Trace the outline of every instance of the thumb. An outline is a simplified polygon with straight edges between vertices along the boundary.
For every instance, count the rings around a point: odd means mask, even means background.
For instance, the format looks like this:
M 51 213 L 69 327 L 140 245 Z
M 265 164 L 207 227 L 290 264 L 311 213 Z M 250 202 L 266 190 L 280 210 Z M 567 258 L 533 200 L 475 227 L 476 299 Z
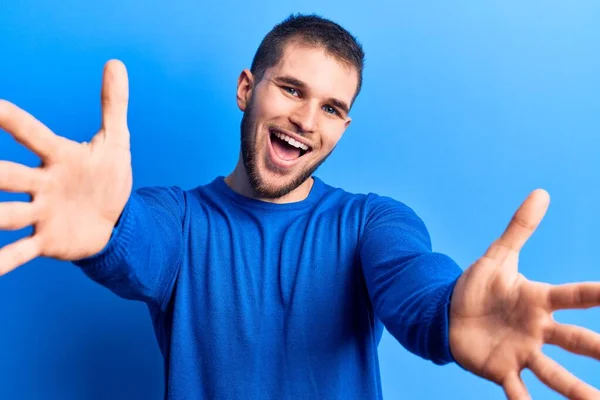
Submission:
M 516 211 L 507 227 L 499 239 L 499 243 L 505 247 L 514 251 L 519 252 L 541 222 L 548 208 L 550 199 L 549 195 L 544 189 L 537 189 L 532 192 L 529 195 Z
M 127 71 L 125 66 L 121 61 L 115 60 L 111 60 L 106 63 L 104 68 L 101 95 L 102 117 L 102 130 L 107 141 L 119 142 L 129 148 L 129 135 L 127 123 L 129 88 Z

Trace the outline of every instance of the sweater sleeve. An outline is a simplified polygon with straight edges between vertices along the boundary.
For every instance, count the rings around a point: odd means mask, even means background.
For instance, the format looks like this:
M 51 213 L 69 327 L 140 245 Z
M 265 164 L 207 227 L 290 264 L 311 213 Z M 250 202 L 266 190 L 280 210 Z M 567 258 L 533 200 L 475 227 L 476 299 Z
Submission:
M 123 298 L 141 301 L 163 309 L 171 290 L 182 259 L 183 229 L 185 206 L 185 193 L 177 187 L 145 187 L 133 191 L 115 227 L 108 243 L 99 253 L 84 259 L 73 261 L 91 279 Z
M 359 247 L 359 254 L 368 290 L 376 315 L 393 337 L 410 352 L 440 365 L 455 361 L 452 356 L 449 345 L 449 308 L 452 292 L 462 270 L 452 259 L 443 254 L 433 252 L 429 234 L 422 220 L 408 207 L 402 203 L 383 196 L 368 195 L 366 219 Z

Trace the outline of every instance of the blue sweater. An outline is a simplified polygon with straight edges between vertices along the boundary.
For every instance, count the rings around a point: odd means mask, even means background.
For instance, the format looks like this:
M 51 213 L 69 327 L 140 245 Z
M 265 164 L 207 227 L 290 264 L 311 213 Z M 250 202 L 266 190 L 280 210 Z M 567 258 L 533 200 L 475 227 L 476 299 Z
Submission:
M 316 177 L 308 198 L 297 203 L 275 204 L 246 198 L 231 190 L 221 176 L 210 183 L 187 191 L 176 187 L 147 187 L 134 190 L 106 247 L 97 255 L 75 262 L 90 278 L 124 298 L 146 302 L 165 363 L 165 399 L 382 399 L 377 349 L 384 326 L 408 351 L 438 364 L 453 362 L 448 340 L 448 315 L 451 292 L 462 270 L 447 256 L 432 251 L 427 229 L 414 211 L 399 201 L 373 194 L 354 194 L 329 186 Z

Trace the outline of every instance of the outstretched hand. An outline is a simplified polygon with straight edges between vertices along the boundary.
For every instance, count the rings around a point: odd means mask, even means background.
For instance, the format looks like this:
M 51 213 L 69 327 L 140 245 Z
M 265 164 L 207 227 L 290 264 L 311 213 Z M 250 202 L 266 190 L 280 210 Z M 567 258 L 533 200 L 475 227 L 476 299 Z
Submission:
M 0 230 L 15 230 L 33 226 L 33 234 L 0 248 L 0 275 L 5 274 L 39 256 L 45 256 L 63 260 L 76 260 L 90 256 L 102 250 L 110 238 L 113 228 L 130 196 L 132 185 L 130 138 L 127 123 L 128 91 L 128 79 L 125 67 L 120 61 L 109 61 L 104 68 L 101 98 L 102 108 L 102 127 L 89 143 L 78 143 L 57 135 L 27 112 L 7 101 L 0 101 L 0 128 L 12 135 L 17 141 L 38 155 L 42 161 L 40 167 L 32 168 L 12 162 L 0 160 L 0 190 L 11 192 L 25 192 L 31 195 L 31 202 L 0 202 Z
M 557 345 L 571 352 L 592 357 L 600 360 L 600 335 L 582 327 L 560 324 L 553 319 L 552 313 L 557 310 L 572 308 L 587 308 L 600 305 L 600 283 L 579 283 L 554 286 L 530 281 L 518 272 L 519 252 L 541 221 L 548 207 L 550 197 L 544 190 L 535 190 L 526 200 L 517 211 L 504 233 L 489 248 L 483 257 L 465 271 L 457 283 L 452 298 L 450 314 L 450 348 L 457 362 L 466 369 L 501 386 L 510 400 L 530 399 L 529 394 L 520 376 L 521 371 L 526 368 L 530 370 L 547 386 L 570 399 L 600 399 L 600 391 L 577 378 L 542 352 L 542 345 L 547 344 Z

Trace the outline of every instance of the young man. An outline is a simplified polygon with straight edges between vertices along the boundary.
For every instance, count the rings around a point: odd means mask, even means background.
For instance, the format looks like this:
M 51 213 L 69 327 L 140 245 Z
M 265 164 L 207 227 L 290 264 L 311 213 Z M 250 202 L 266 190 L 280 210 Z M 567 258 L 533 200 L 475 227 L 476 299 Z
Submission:
M 600 283 L 582 283 L 555 287 L 526 280 L 517 269 L 518 253 L 543 217 L 549 202 L 547 193 L 537 189 L 524 202 L 501 237 L 464 273 L 448 256 L 432 252 L 428 232 L 419 217 L 404 203 L 374 194 L 353 194 L 330 186 L 313 175 L 338 143 L 351 120 L 349 111 L 361 88 L 363 52 L 356 40 L 340 26 L 321 17 L 297 15 L 287 19 L 273 29 L 261 43 L 250 70 L 244 70 L 238 78 L 237 103 L 242 112 L 240 158 L 232 173 L 190 190 L 173 187 L 148 187 L 133 191 L 127 118 L 128 82 L 124 64 L 112 60 L 105 66 L 102 93 L 103 120 L 101 129 L 90 143 L 76 143 L 56 135 L 27 113 L 9 102 L 0 103 L 0 126 L 41 157 L 43 165 L 34 169 L 5 161 L 0 162 L 0 190 L 31 193 L 32 202 L 0 204 L 0 229 L 19 229 L 33 224 L 34 234 L 0 249 L 0 273 L 4 274 L 40 255 L 75 262 L 88 276 L 123 297 L 147 302 L 165 361 L 167 399 L 302 399 L 378 399 L 382 397 L 376 349 L 384 327 L 411 352 L 438 364 L 456 362 L 465 369 L 501 385 L 509 399 L 529 398 L 519 372 L 528 367 L 548 386 L 570 398 L 596 399 L 600 392 L 576 379 L 540 351 L 544 343 L 556 344 L 576 353 L 600 358 L 600 336 L 582 328 L 564 326 L 553 321 L 552 311 L 568 307 L 590 307 L 600 304 Z

